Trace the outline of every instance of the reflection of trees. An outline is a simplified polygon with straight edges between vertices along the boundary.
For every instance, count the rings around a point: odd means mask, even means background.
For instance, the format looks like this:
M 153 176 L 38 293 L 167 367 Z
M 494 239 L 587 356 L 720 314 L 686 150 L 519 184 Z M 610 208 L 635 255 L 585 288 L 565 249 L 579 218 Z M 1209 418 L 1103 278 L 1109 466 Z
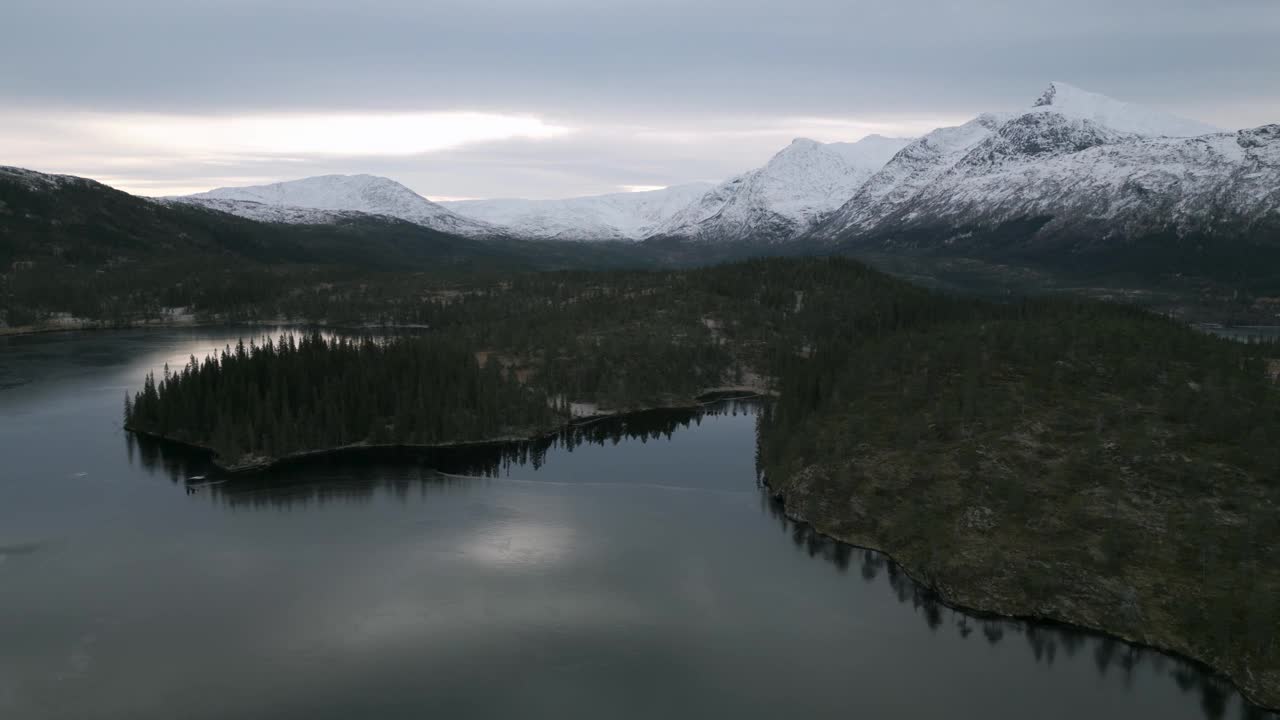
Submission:
M 1217 681 L 1201 681 L 1201 707 L 1206 717 L 1212 720 L 1217 720 L 1225 716 L 1228 696 L 1226 690 Z
M 430 448 L 385 447 L 360 448 L 296 459 L 264 472 L 237 475 L 218 472 L 208 453 L 125 432 L 126 448 L 131 463 L 135 458 L 149 471 L 184 485 L 189 493 L 205 493 L 233 506 L 280 507 L 338 502 L 366 502 L 380 490 L 405 499 L 416 489 L 420 494 L 446 489 L 476 478 L 501 476 L 515 466 L 541 467 L 554 449 L 569 452 L 584 445 L 616 445 L 624 441 L 669 439 L 678 430 L 701 423 L 703 416 L 736 415 L 755 412 L 759 403 L 728 400 L 710 404 L 698 409 L 665 409 L 581 421 L 545 437 L 526 441 L 489 443 Z M 826 540 L 814 539 L 815 553 Z
M 131 463 L 136 459 L 150 472 L 167 476 L 172 482 L 180 482 L 196 476 L 206 475 L 212 471 L 213 467 L 208 454 L 178 447 L 143 436 L 139 436 L 126 432 L 125 437 L 128 458 Z
M 1112 663 L 1116 650 L 1116 641 L 1109 637 L 1102 637 L 1096 646 L 1094 652 L 1094 660 L 1100 676 L 1105 676 Z
M 1055 659 L 1057 650 L 1056 633 L 1043 627 L 1032 624 L 1027 626 L 1025 635 L 1033 655 L 1038 662 L 1044 661 L 1047 665 L 1052 666 Z
M 990 645 L 997 645 L 1003 638 L 1005 629 L 1003 623 L 999 621 L 982 620 L 982 628 L 984 636 Z
M 978 628 L 989 645 L 997 646 L 1009 635 L 1023 635 L 1031 655 L 1038 662 L 1053 667 L 1060 652 L 1070 659 L 1086 649 L 1100 677 L 1111 677 L 1126 691 L 1133 691 L 1139 669 L 1147 669 L 1152 677 L 1168 677 L 1186 694 L 1198 694 L 1200 708 L 1208 720 L 1222 719 L 1238 695 L 1227 683 L 1193 663 L 1152 650 L 1129 644 L 1111 637 L 1055 623 L 986 617 L 948 608 L 933 591 L 913 581 L 899 565 L 882 553 L 841 543 L 823 536 L 806 523 L 794 522 L 787 517 L 784 504 L 761 491 L 761 510 L 776 521 L 798 550 L 803 549 L 808 556 L 825 558 L 844 571 L 853 556 L 858 555 L 859 572 L 855 575 L 867 584 L 883 586 L 901 604 L 909 604 L 935 634 L 949 614 L 958 638 L 966 639 Z M 1239 701 L 1242 720 L 1280 720 L 1278 716 Z
M 381 491 L 400 497 L 452 491 L 507 472 L 513 466 L 541 467 L 552 450 L 572 451 L 583 445 L 615 445 L 627 440 L 669 439 L 675 431 L 700 423 L 702 416 L 754 412 L 754 403 L 721 402 L 699 410 L 659 410 L 581 422 L 551 436 L 531 441 L 425 449 L 389 450 L 324 456 L 261 473 L 243 476 L 218 476 L 207 455 L 125 433 L 130 462 L 136 457 L 145 468 L 232 506 L 285 508 L 337 502 L 348 503 L 367 502 Z M 935 635 L 949 617 L 958 637 L 966 639 L 978 628 L 989 645 L 998 646 L 1008 635 L 1022 634 L 1035 661 L 1052 667 L 1060 649 L 1069 657 L 1088 651 L 1100 677 L 1115 675 L 1123 687 L 1131 690 L 1138 668 L 1148 668 L 1152 675 L 1169 677 L 1185 694 L 1196 694 L 1206 719 L 1224 718 L 1236 693 L 1224 682 L 1191 663 L 1103 636 L 1060 625 L 977 616 L 948 608 L 933 591 L 914 582 L 900 566 L 882 553 L 841 543 L 787 517 L 784 505 L 762 489 L 759 496 L 762 514 L 774 519 L 796 548 L 810 558 L 821 558 L 844 572 L 857 556 L 859 576 L 865 584 L 885 587 L 900 604 L 909 604 Z M 1243 720 L 1278 720 L 1276 716 L 1240 702 Z
M 922 610 L 922 614 L 926 623 L 932 631 L 936 631 L 942 624 L 942 610 L 941 605 L 936 596 L 930 592 L 920 593 L 918 597 L 918 608 Z
M 833 543 L 832 554 L 832 558 L 833 562 L 842 572 L 848 569 L 851 562 L 853 547 L 843 543 Z
M 875 580 L 884 563 L 883 557 L 880 554 L 870 550 L 864 550 L 861 566 L 861 574 L 863 579 L 869 582 Z

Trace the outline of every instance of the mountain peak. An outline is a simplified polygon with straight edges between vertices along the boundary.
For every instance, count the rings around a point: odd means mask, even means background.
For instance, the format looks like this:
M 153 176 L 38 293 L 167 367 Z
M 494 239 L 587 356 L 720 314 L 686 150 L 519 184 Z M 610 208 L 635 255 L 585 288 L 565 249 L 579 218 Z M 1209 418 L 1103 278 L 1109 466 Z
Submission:
M 1222 132 L 1220 128 L 1205 123 L 1176 116 L 1156 109 L 1117 100 L 1104 95 L 1087 91 L 1070 84 L 1054 80 L 1033 104 L 1033 110 L 1056 112 L 1071 116 L 1087 119 L 1115 130 L 1149 136 L 1187 137 Z
M 1116 102 L 1110 98 L 1083 90 L 1075 86 L 1059 81 L 1051 81 L 1049 85 L 1037 100 L 1033 103 L 1033 107 L 1059 106 L 1072 104 L 1072 98 L 1076 102 L 1099 101 Z
M 397 181 L 381 176 L 366 174 L 347 175 L 330 174 L 256 186 L 220 188 L 178 199 L 206 204 L 217 203 L 220 210 L 262 213 L 265 208 L 289 208 L 333 212 L 351 212 L 389 216 L 442 231 L 471 235 L 492 234 L 496 228 L 460 216 L 439 205 L 428 200 Z M 290 217 L 320 217 L 313 214 L 289 213 Z M 273 217 L 281 213 L 273 211 Z

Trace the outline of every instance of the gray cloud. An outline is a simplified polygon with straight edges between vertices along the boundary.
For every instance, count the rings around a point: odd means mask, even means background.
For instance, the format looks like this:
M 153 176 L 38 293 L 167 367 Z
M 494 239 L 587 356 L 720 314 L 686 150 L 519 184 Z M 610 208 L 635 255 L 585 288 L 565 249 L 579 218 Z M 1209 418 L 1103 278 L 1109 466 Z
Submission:
M 306 158 L 302 165 L 347 171 L 396 170 L 418 190 L 441 195 L 550 195 L 723 176 L 763 160 L 797 118 L 891 121 L 960 118 L 982 111 L 1025 106 L 1052 79 L 1233 128 L 1280 120 L 1280 3 L 1273 0 L 1145 0 L 894 2 L 728 0 L 624 2 L 601 0 L 308 0 L 215 0 L 199 3 L 153 0 L 8 0 L 0 49 L 0 108 L 56 115 L 74 112 L 212 114 L 295 112 L 479 111 L 530 114 L 583 131 L 552 141 L 511 141 L 459 148 L 413 158 Z M 195 185 L 215 175 L 176 157 L 167 171 Z M 73 166 L 138 182 L 157 182 L 156 176 L 85 162 Z M 225 176 L 282 175 L 271 158 L 258 158 Z M 639 127 L 703 139 L 679 141 L 626 133 Z

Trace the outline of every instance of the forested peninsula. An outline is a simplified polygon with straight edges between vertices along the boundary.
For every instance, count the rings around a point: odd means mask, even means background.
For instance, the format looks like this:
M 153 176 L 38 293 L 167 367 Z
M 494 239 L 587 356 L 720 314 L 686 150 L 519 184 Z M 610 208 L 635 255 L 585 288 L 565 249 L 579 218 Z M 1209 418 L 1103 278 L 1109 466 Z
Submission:
M 538 273 L 436 291 L 389 293 L 381 312 L 427 327 L 421 337 L 329 339 L 313 334 L 232 348 L 149 380 L 125 408 L 131 430 L 212 449 L 226 467 L 266 464 L 288 455 L 350 446 L 437 444 L 523 437 L 550 431 L 570 420 L 575 406 L 613 412 L 686 404 L 712 388 L 749 388 L 777 395 L 760 424 L 759 461 L 768 485 L 792 515 L 841 540 L 885 550 L 948 601 L 983 611 L 1056 620 L 1101 630 L 1201 660 L 1225 674 L 1261 705 L 1280 707 L 1280 398 L 1275 347 L 1227 342 L 1139 309 L 1064 299 L 989 301 L 939 295 L 843 259 L 767 259 L 686 271 Z M 317 295 L 306 302 L 363 307 L 375 289 L 361 288 L 359 296 Z

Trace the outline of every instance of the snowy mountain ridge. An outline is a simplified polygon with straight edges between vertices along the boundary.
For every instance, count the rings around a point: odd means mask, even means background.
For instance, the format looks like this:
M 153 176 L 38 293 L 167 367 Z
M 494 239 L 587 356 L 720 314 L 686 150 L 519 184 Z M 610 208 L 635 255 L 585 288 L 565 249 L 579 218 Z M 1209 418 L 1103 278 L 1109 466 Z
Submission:
M 522 237 L 562 240 L 640 240 L 646 238 L 674 214 L 696 200 L 713 186 L 709 183 L 689 183 L 652 191 L 626 192 L 551 200 L 499 199 L 450 201 L 439 204 L 461 215 L 497 226 Z
M 1086 119 L 1115 130 L 1147 136 L 1188 137 L 1223 132 L 1223 129 L 1209 124 L 1183 118 L 1144 106 L 1119 101 L 1103 95 L 1089 92 L 1059 81 L 1053 81 L 1033 105 L 1033 110 L 1054 112 Z
M 726 242 L 753 240 L 775 242 L 788 240 L 806 232 L 828 213 L 836 209 L 910 140 L 871 135 L 853 143 L 821 143 L 800 137 L 773 156 L 766 165 L 731 178 L 712 189 L 695 202 L 676 214 L 654 234 L 662 236 L 687 238 L 703 241 Z
M 296 223 L 333 222 L 350 212 L 393 217 L 436 230 L 470 236 L 494 235 L 501 232 L 498 228 L 457 214 L 421 196 L 399 183 L 384 177 L 363 175 L 324 175 L 258 186 L 226 187 L 166 200 L 197 204 L 256 220 Z
M 1230 134 L 1207 124 L 1102 96 L 1055 80 L 1023 111 L 985 113 L 962 125 L 940 128 L 912 140 L 871 135 L 853 143 L 823 143 L 799 137 L 764 164 L 713 186 L 696 183 L 652 191 L 549 200 L 495 199 L 433 203 L 392 180 L 366 175 L 330 175 L 254 187 L 224 188 L 176 199 L 260 220 L 297 223 L 337 222 L 356 213 L 387 215 L 448 232 L 477 236 L 506 234 L 537 239 L 637 241 L 652 238 L 716 242 L 784 242 L 800 238 L 831 242 L 942 243 L 954 227 L 964 232 L 1033 220 L 1040 236 L 1122 235 L 1143 228 L 1204 228 L 1218 217 L 1250 224 L 1275 214 L 1279 182 L 1273 125 Z
M 72 175 L 44 173 L 20 167 L 0 165 L 0 177 L 20 183 L 30 189 L 52 188 L 64 185 L 89 182 L 98 183 L 90 179 Z
M 1255 237 L 1258 228 L 1280 225 L 1280 126 L 1272 125 L 1235 132 L 1198 132 L 1208 126 L 1053 83 L 1027 112 L 982 116 L 959 127 L 935 130 L 905 148 L 809 236 L 815 239 L 886 248 L 900 246 L 1007 252 L 1012 241 L 1020 253 L 1113 251 L 1127 242 L 1144 242 L 1156 237 Z
M 823 143 L 800 137 L 773 156 L 766 165 L 741 174 L 715 186 L 703 183 L 674 186 L 664 190 L 551 200 L 477 200 L 443 203 L 451 210 L 526 237 L 578 240 L 641 240 L 656 236 L 688 238 L 704 241 L 728 242 L 767 237 L 772 241 L 788 240 L 808 230 L 823 216 L 840 206 L 851 194 L 909 140 L 872 135 L 851 143 Z

